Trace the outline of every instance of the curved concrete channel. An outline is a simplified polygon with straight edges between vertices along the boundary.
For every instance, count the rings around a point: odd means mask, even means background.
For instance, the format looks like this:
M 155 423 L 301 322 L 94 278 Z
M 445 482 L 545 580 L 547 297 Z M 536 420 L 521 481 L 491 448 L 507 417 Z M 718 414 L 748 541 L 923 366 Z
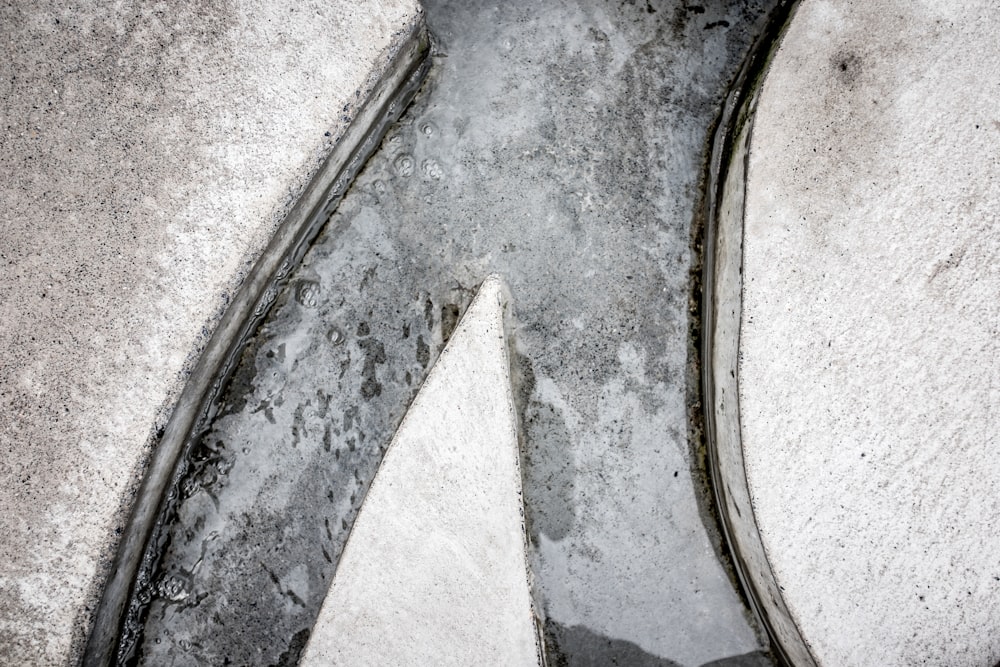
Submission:
M 697 352 L 691 339 L 690 281 L 708 134 L 732 80 L 775 4 L 661 5 L 574 3 L 484 5 L 431 2 L 425 8 L 436 42 L 429 81 L 352 185 L 300 265 L 284 278 L 269 315 L 252 336 L 203 432 L 196 432 L 174 478 L 170 504 L 146 558 L 150 567 L 136 585 L 119 657 L 123 663 L 216 662 L 293 665 L 304 648 L 348 534 L 389 439 L 483 278 L 495 270 L 508 282 L 515 306 L 511 356 L 523 444 L 523 474 L 536 612 L 541 616 L 549 664 L 770 665 L 766 639 L 741 601 L 726 567 L 701 465 Z
M 557 665 L 994 664 L 1000 654 L 993 518 L 999 509 L 990 471 L 998 418 L 996 156 L 1000 154 L 1000 60 L 994 38 L 1000 14 L 991 4 L 859 7 L 843 0 L 683 2 L 427 2 L 373 2 L 360 11 L 309 5 L 258 13 L 248 4 L 217 15 L 182 7 L 173 26 L 154 6 L 90 16 L 5 9 L 14 66 L 1 80 L 5 118 L 27 117 L 0 161 L 9 182 L 3 339 L 13 356 L 4 365 L 3 463 L 0 656 L 30 664 L 294 664 L 346 655 L 434 656 L 457 628 L 465 639 L 453 660 Z M 469 600 L 467 581 L 512 604 L 502 630 L 482 608 L 468 628 L 448 596 Z M 433 572 L 452 587 L 440 600 L 406 585 L 414 569 Z M 72 232 L 45 246 L 29 233 L 38 216 L 60 219 Z M 261 126 L 252 160 L 244 139 L 217 140 L 213 128 L 248 129 L 242 113 Z M 82 162 L 58 152 L 80 126 L 90 130 Z M 215 247 L 219 264 L 198 280 L 190 270 Z M 388 537 L 384 524 L 419 548 L 423 562 Z M 106 132 L 96 120 L 94 96 L 109 97 Z M 340 47 L 289 39 L 340 34 Z M 407 631 L 382 642 L 406 607 Z M 451 505 L 439 471 L 466 500 Z M 117 308 L 110 323 L 86 303 Z

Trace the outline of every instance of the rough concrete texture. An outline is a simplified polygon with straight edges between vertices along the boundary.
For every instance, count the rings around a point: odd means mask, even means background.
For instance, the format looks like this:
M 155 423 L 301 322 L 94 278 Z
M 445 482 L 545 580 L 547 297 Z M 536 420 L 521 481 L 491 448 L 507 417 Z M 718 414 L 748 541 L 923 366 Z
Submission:
M 752 665 L 763 647 L 716 553 L 720 546 L 698 476 L 696 405 L 697 383 L 689 337 L 691 239 L 708 130 L 770 2 L 608 3 L 602 1 L 435 2 L 424 7 L 437 42 L 433 68 L 424 89 L 358 178 L 249 346 L 217 418 L 194 452 L 164 556 L 151 588 L 142 650 L 151 664 L 192 661 L 291 662 L 306 642 L 358 508 L 399 420 L 484 276 L 501 272 L 513 293 L 512 366 L 525 446 L 524 485 L 537 608 L 543 615 L 551 665 L 624 664 L 697 665 L 716 660 Z
M 482 286 L 417 395 L 390 444 L 361 507 L 300 665 L 540 665 L 540 657 L 528 578 L 517 425 L 504 330 L 502 285 L 498 277 L 489 277 Z
M 0 345 L 5 351 L 0 370 L 0 653 L 10 663 L 61 664 L 79 651 L 150 445 L 164 423 L 192 365 L 243 277 L 340 135 L 381 72 L 394 35 L 415 19 L 415 1 L 370 0 L 361 2 L 115 3 L 75 7 L 65 3 L 5 3 L 0 9 L 3 56 L 0 60 L 0 175 L 3 191 L 0 237 Z
M 910 2 L 854 3 L 841 0 L 804 0 L 793 20 L 764 83 L 754 125 L 747 184 L 740 387 L 744 453 L 754 509 L 769 559 L 788 606 L 818 662 L 825 665 L 994 665 L 1000 657 L 1000 566 L 995 521 L 1000 512 L 997 450 L 1000 445 L 1000 178 L 1000 111 L 999 4 L 985 1 L 964 3 Z

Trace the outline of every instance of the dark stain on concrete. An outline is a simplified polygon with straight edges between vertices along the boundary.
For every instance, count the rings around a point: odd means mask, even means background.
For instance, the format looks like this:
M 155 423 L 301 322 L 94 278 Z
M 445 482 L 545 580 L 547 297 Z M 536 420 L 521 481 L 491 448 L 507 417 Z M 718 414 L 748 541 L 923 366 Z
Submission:
M 532 399 L 525 407 L 521 415 L 520 422 L 524 430 L 523 443 L 525 512 L 532 532 L 543 533 L 551 540 L 560 540 L 567 536 L 575 520 L 575 467 L 572 457 L 573 450 L 570 432 L 559 409 L 552 405 Z
M 459 317 L 459 308 L 458 304 L 450 303 L 446 303 L 441 308 L 442 343 L 446 344 L 451 337 L 458 323 Z
M 844 50 L 836 53 L 831 59 L 831 65 L 836 79 L 842 84 L 846 86 L 852 86 L 862 73 L 863 62 L 860 56 L 856 53 Z
M 361 395 L 366 401 L 381 394 L 382 386 L 376 375 L 376 366 L 386 363 L 385 345 L 373 337 L 366 337 L 358 340 L 358 345 L 364 353 L 364 365 L 362 371 Z M 359 335 L 362 330 L 359 326 Z
M 632 642 L 606 637 L 580 625 L 566 626 L 550 621 L 545 624 L 545 638 L 547 649 L 547 667 L 682 667 L 679 663 L 648 653 Z
M 750 653 L 728 657 L 706 663 L 700 667 L 773 667 L 774 661 L 770 654 L 760 651 L 756 651 Z
M 299 664 L 302 653 L 307 645 L 310 634 L 310 630 L 307 628 L 301 630 L 294 635 L 287 649 L 281 655 L 273 667 L 293 667 Z

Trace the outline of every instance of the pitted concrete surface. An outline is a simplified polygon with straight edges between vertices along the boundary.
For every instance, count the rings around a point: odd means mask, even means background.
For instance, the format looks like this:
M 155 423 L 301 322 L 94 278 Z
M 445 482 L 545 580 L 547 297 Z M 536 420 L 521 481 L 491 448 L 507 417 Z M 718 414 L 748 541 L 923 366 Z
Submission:
M 743 445 L 754 510 L 771 566 L 789 608 L 818 662 L 824 665 L 994 665 L 1000 657 L 1000 569 L 997 534 L 1000 413 L 1000 111 L 999 5 L 992 3 L 855 3 L 839 0 L 803 0 L 763 85 L 752 133 L 745 211 L 744 297 L 739 368 Z
M 492 276 L 482 286 L 410 407 L 393 439 L 365 498 L 300 665 L 541 665 L 528 579 L 517 426 L 504 331 L 502 283 Z
M 0 180 L 3 190 L 0 236 L 0 448 L 0 654 L 9 664 L 61 664 L 78 654 L 151 443 L 166 420 L 193 363 L 252 263 L 345 129 L 386 65 L 393 38 L 416 18 L 418 4 L 404 0 L 364 0 L 360 2 L 121 3 L 77 8 L 63 2 L 0 6 L 3 41 L 0 71 Z

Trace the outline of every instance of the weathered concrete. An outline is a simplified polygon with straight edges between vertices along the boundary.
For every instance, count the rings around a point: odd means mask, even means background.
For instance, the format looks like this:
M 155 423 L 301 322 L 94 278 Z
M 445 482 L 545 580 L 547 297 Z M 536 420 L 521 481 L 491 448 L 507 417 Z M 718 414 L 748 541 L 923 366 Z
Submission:
M 538 665 L 541 661 L 528 581 L 517 428 L 503 322 L 503 296 L 499 277 L 489 277 L 484 283 L 400 424 L 364 500 L 304 654 L 302 665 L 423 665 Z
M 151 581 L 144 647 L 161 661 L 266 655 L 275 664 L 285 649 L 270 653 L 281 637 L 306 641 L 371 478 L 401 418 L 479 282 L 492 271 L 502 274 L 513 292 L 516 395 L 524 436 L 524 485 L 535 590 L 551 664 L 613 664 L 697 665 L 720 660 L 743 662 L 762 645 L 717 555 L 718 539 L 699 475 L 696 358 L 689 344 L 691 239 L 707 132 L 770 3 L 643 3 L 433 0 L 425 8 L 437 44 L 427 84 L 356 181 L 253 339 L 215 421 L 194 451 L 158 569 Z
M 753 508 L 769 564 L 790 612 L 817 662 L 826 665 L 993 665 L 1000 657 L 1000 569 L 995 521 L 1000 512 L 997 488 L 1000 421 L 1000 178 L 1000 119 L 996 102 L 1000 93 L 1000 7 L 995 3 L 854 3 L 841 0 L 805 0 L 796 13 L 763 85 L 753 125 L 746 188 L 739 391 L 744 458 Z
M 0 180 L 4 188 L 0 240 L 0 344 L 6 352 L 0 366 L 0 564 L 0 655 L 13 664 L 61 664 L 78 655 L 144 464 L 195 362 L 231 300 L 251 309 L 257 296 L 236 292 L 276 230 L 301 225 L 307 212 L 293 206 L 308 189 L 385 70 L 400 39 L 420 17 L 417 3 L 404 0 L 369 0 L 359 3 L 238 3 L 226 5 L 133 3 L 75 8 L 55 2 L 39 6 L 9 4 L 0 9 L 4 39 L 0 79 Z

